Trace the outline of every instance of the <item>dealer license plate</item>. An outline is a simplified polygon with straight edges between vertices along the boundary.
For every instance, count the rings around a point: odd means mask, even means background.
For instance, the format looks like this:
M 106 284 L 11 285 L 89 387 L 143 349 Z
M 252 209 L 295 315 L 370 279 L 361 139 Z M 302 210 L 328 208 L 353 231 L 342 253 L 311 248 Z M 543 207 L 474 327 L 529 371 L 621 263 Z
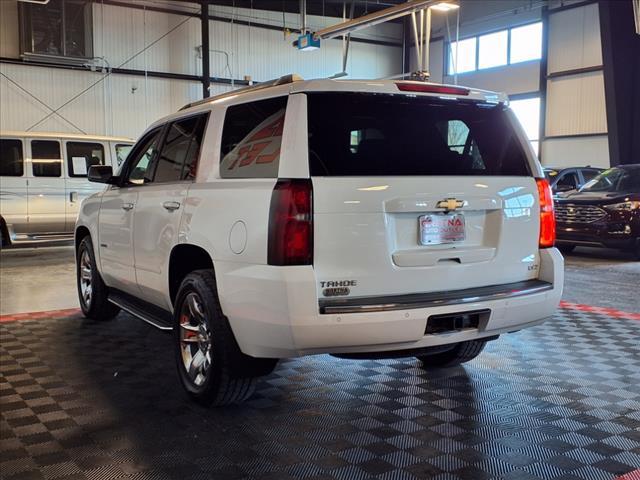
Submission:
M 430 245 L 459 242 L 465 240 L 465 220 L 463 214 L 459 213 L 452 213 L 450 214 L 437 214 L 423 215 L 418 217 L 419 229 L 419 243 L 422 245 Z

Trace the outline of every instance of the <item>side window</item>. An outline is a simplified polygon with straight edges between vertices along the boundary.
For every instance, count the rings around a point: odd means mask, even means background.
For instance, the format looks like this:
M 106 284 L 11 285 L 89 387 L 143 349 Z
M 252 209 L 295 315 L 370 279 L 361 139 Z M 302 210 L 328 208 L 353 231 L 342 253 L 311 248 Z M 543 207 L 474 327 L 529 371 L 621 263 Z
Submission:
M 224 178 L 275 178 L 278 174 L 279 163 L 287 96 L 230 106 L 227 110 L 223 127 L 221 153 L 220 176 Z
M 165 139 L 159 155 L 155 171 L 154 182 L 171 182 L 194 179 L 198 157 L 206 123 L 207 115 L 199 115 L 175 121 L 169 125 Z
M 599 175 L 600 171 L 596 170 L 586 169 L 581 170 L 584 181 L 584 183 L 587 183 L 598 175 Z
M 116 164 L 114 167 L 119 167 L 125 161 L 133 146 L 129 144 L 115 144 Z
M 560 177 L 556 183 L 556 189 L 560 191 L 565 190 L 570 190 L 574 189 L 578 187 L 578 180 L 576 172 L 571 171 L 567 173 Z
M 60 177 L 62 170 L 62 163 L 60 145 L 59 141 L 53 141 L 33 140 L 31 143 L 31 150 L 33 175 L 36 177 Z
M 78 142 L 66 142 L 68 171 L 70 177 L 86 177 L 90 166 L 104 165 L 104 149 L 103 145 L 98 143 Z
M 0 139 L 0 176 L 10 176 L 19 177 L 23 176 L 24 170 L 24 163 L 22 145 L 22 141 L 15 139 Z
M 151 182 L 153 178 L 153 163 L 162 130 L 162 126 L 146 134 L 135 146 L 129 156 L 129 161 L 127 167 L 126 179 L 128 184 L 135 185 L 140 185 Z

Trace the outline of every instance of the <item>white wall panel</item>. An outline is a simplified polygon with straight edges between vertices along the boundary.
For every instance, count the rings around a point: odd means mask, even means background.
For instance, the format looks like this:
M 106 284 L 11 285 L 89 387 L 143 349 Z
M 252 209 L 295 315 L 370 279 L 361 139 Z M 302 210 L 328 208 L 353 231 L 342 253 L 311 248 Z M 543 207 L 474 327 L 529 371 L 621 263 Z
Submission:
M 186 103 L 201 98 L 202 87 L 200 83 L 119 75 L 109 76 L 60 110 L 62 115 L 88 133 L 120 135 L 136 138 L 152 121 L 175 111 Z M 0 64 L 0 71 L 54 109 L 60 106 L 101 78 L 100 73 Z M 0 130 L 26 130 L 46 116 L 50 110 L 0 76 Z M 39 131 L 78 132 L 75 128 L 55 114 L 32 130 Z M 223 91 L 228 88 L 222 87 L 213 92 Z
M 94 56 L 105 57 L 112 67 L 157 71 L 170 71 L 176 73 L 193 73 L 196 55 L 195 48 L 199 35 L 200 21 L 196 18 L 94 3 L 93 7 L 94 27 Z M 178 27 L 167 35 L 169 30 Z
M 482 70 L 458 75 L 458 84 L 468 86 L 484 89 L 505 92 L 510 95 L 516 94 L 533 92 L 539 90 L 539 61 L 525 62 L 498 68 Z M 455 77 L 451 76 L 444 76 L 444 83 L 453 83 Z
M 549 21 L 549 40 L 548 73 L 564 71 L 586 67 L 602 65 L 602 55 L 598 9 L 597 3 L 585 6 L 550 14 Z
M 603 72 L 590 72 L 581 74 L 548 79 L 547 90 L 546 136 L 583 134 L 594 133 L 607 133 L 606 111 Z
M 547 139 L 543 141 L 541 147 L 543 164 L 554 167 L 575 166 L 583 166 L 587 165 L 606 168 L 610 166 L 608 139 L 607 135 L 602 136 Z
M 101 4 L 97 1 L 93 6 L 94 55 L 105 59 L 104 64 L 111 67 L 199 75 L 202 71 L 201 58 L 196 48 L 201 45 L 199 18 Z M 148 77 L 114 74 L 90 89 L 61 110 L 63 115 L 88 133 L 122 135 L 137 137 L 152 121 L 202 97 L 201 83 Z M 301 52 L 291 46 L 296 34 L 285 37 L 285 32 L 210 20 L 210 49 L 226 52 L 229 57 L 229 67 L 224 53 L 210 51 L 211 76 L 227 77 L 243 78 L 246 74 L 258 82 L 294 72 L 308 78 L 327 77 L 342 70 L 342 41 L 326 40 L 319 51 Z M 52 108 L 58 107 L 102 77 L 98 67 L 97 72 L 0 64 L 0 70 Z M 401 73 L 402 49 L 397 47 L 352 42 L 347 70 L 351 78 L 377 78 Z M 27 129 L 48 113 L 46 108 L 5 79 L 0 79 L 0 128 L 18 130 Z M 16 0 L 0 0 L 0 55 L 17 58 L 19 54 Z M 246 21 L 253 21 L 283 27 L 281 12 L 211 7 L 209 14 Z M 358 37 L 397 42 L 401 41 L 402 27 L 396 24 L 384 24 L 357 33 Z M 76 131 L 73 127 L 54 115 L 35 128 L 40 131 Z M 339 19 L 309 16 L 309 26 L 313 29 L 339 22 Z M 285 24 L 288 28 L 297 29 L 299 16 L 287 14 Z M 221 93 L 230 89 L 227 85 L 213 84 L 211 94 Z M 195 11 L 193 4 L 181 3 Z M 95 59 L 100 68 L 103 60 Z

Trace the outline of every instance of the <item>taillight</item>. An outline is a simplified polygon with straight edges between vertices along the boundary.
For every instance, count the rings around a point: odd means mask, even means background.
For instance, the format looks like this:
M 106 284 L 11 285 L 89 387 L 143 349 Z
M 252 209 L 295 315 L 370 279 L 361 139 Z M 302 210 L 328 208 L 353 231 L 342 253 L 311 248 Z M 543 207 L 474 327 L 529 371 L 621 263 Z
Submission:
M 396 84 L 398 89 L 402 91 L 432 93 L 462 95 L 466 96 L 469 95 L 469 89 L 463 87 L 459 87 L 442 85 L 437 85 L 426 83 L 412 83 L 398 82 Z
M 272 193 L 269 217 L 268 260 L 269 265 L 311 265 L 313 258 L 312 190 L 311 179 L 280 179 L 276 184 Z
M 539 246 L 541 248 L 553 247 L 556 239 L 556 227 L 552 194 L 550 185 L 546 179 L 536 179 L 539 196 L 540 210 L 540 223 Z

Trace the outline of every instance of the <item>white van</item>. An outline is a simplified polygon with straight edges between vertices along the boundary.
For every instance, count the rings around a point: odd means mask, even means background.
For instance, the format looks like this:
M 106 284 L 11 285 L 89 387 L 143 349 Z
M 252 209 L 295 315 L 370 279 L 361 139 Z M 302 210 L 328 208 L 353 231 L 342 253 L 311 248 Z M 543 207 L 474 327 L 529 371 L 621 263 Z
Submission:
M 0 131 L 0 229 L 3 245 L 27 242 L 72 238 L 81 200 L 102 189 L 86 180 L 88 168 L 94 165 L 111 165 L 115 171 L 126 157 L 134 141 L 128 138 L 55 133 Z

